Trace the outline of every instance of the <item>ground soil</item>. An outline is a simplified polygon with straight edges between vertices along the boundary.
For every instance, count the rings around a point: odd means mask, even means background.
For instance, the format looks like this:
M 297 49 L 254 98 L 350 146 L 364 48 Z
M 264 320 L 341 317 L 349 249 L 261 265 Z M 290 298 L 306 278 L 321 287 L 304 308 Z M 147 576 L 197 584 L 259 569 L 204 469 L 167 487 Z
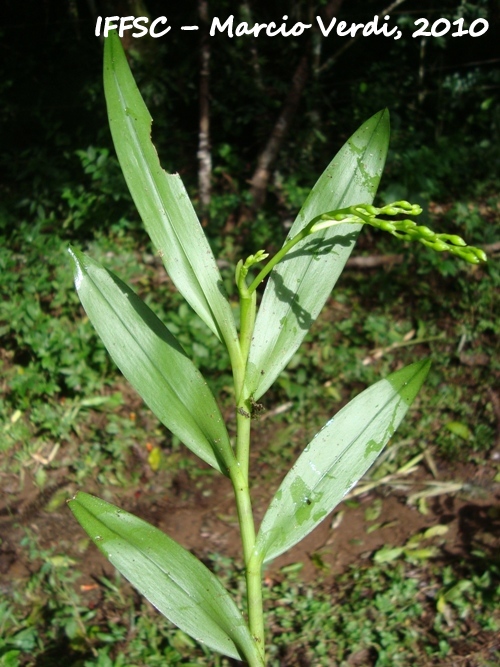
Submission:
M 450 556 L 466 558 L 472 547 L 486 541 L 489 548 L 500 547 L 500 484 L 493 482 L 494 469 L 464 465 L 440 464 L 438 472 L 444 492 L 427 500 L 427 514 L 408 502 L 409 493 L 429 488 L 428 483 L 437 481 L 423 466 L 404 479 L 406 486 L 401 488 L 397 479 L 390 485 L 382 485 L 357 497 L 355 503 L 343 503 L 306 538 L 297 546 L 276 560 L 269 569 L 268 576 L 274 576 L 283 566 L 298 562 L 303 563 L 302 577 L 313 583 L 317 578 L 319 562 L 323 571 L 335 576 L 358 562 L 369 559 L 384 545 L 403 546 L 410 537 L 440 523 L 449 529 L 440 539 L 440 546 Z M 201 558 L 214 553 L 238 559 L 240 554 L 240 544 L 231 486 L 227 479 L 212 475 L 200 476 L 195 482 L 184 469 L 176 474 L 161 472 L 151 475 L 135 488 L 103 487 L 95 483 L 86 484 L 85 490 L 108 500 L 156 525 Z M 63 488 L 70 498 L 78 489 L 75 483 L 67 481 L 64 470 L 58 469 L 45 491 L 41 492 L 27 476 L 20 488 L 18 475 L 4 481 L 7 503 L 0 507 L 0 575 L 10 580 L 27 575 L 30 569 L 26 553 L 18 544 L 27 526 L 37 535 L 40 549 L 50 548 L 75 558 L 82 573 L 89 577 L 104 572 L 111 574 L 112 568 L 94 547 L 90 546 L 82 556 L 79 546 L 84 535 L 64 503 L 54 511 L 48 511 L 49 499 Z M 253 490 L 257 520 L 262 517 L 273 490 L 270 483 L 264 486 L 255 483 Z M 370 520 L 370 509 L 376 503 L 381 503 L 380 515 Z

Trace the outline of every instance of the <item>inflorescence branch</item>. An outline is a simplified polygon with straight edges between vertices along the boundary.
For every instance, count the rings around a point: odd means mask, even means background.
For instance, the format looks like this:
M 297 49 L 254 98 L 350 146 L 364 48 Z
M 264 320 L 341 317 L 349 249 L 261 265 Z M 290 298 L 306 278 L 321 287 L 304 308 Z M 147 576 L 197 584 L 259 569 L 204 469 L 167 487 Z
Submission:
M 267 258 L 268 254 L 264 250 L 260 250 L 254 255 L 249 256 L 246 261 L 240 260 L 236 268 L 236 281 L 241 296 L 249 297 L 274 267 L 296 244 L 312 234 L 333 226 L 347 223 L 368 225 L 390 233 L 397 238 L 406 241 L 417 241 L 438 252 L 449 252 L 471 264 L 477 264 L 488 261 L 483 249 L 468 245 L 460 236 L 454 234 L 436 233 L 427 226 L 419 225 L 414 221 L 407 218 L 400 220 L 388 220 L 377 216 L 393 216 L 404 215 L 419 216 L 423 211 L 419 205 L 403 201 L 398 201 L 380 208 L 371 205 L 360 204 L 324 213 L 314 218 L 297 234 L 288 240 L 276 255 L 271 258 L 248 287 L 246 283 L 246 277 L 250 268 L 257 263 Z
M 427 226 L 419 225 L 413 220 L 408 219 L 398 220 L 387 220 L 376 216 L 386 216 L 407 215 L 416 216 L 422 214 L 422 208 L 418 205 L 403 201 L 398 201 L 380 208 L 369 205 L 355 205 L 335 212 L 322 214 L 311 223 L 310 234 L 336 224 L 344 223 L 367 224 L 387 232 L 404 241 L 417 241 L 438 252 L 449 252 L 472 264 L 488 261 L 486 255 L 482 249 L 469 245 L 459 236 L 454 234 L 436 233 Z

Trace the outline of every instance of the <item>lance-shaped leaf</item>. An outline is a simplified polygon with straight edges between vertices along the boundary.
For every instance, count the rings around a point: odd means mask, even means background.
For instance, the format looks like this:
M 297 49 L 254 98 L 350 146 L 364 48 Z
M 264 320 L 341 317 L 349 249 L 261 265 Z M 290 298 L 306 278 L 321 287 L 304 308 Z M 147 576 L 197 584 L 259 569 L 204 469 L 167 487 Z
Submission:
M 259 398 L 269 387 L 288 363 L 319 313 L 332 290 L 351 252 L 360 229 L 360 225 L 346 224 L 328 228 L 301 241 L 271 272 L 257 316 L 247 367 L 247 387 L 255 399 Z M 389 113 L 383 110 L 371 118 L 348 140 L 324 172 L 310 193 L 291 229 L 288 238 L 292 238 L 315 217 L 323 213 L 359 203 L 371 203 L 376 192 L 385 162 L 389 138 Z
M 80 491 L 69 503 L 73 514 L 100 550 L 131 584 L 137 588 L 159 611 L 180 628 L 198 641 L 223 654 L 239 659 L 245 659 L 252 665 L 260 665 L 256 645 L 242 616 L 232 599 L 220 582 L 197 558 L 157 528 L 109 503 Z
M 161 256 L 166 269 L 175 285 L 198 314 L 214 333 L 229 346 L 234 346 L 237 336 L 232 310 L 224 291 L 222 280 L 211 249 L 179 175 L 166 173 L 161 167 L 157 153 L 151 141 L 151 131 L 152 119 L 133 78 L 117 33 L 113 31 L 106 40 L 104 56 L 104 83 L 110 127 L 117 155 L 129 189 L 154 246 Z
M 144 302 L 124 283 L 112 273 L 90 258 L 75 249 L 70 249 L 75 265 L 75 286 L 88 316 L 118 367 L 158 418 L 194 452 L 201 458 L 225 474 L 235 460 L 223 420 L 215 400 L 204 379 L 175 338 Z
M 262 522 L 256 544 L 256 550 L 265 561 L 271 560 L 297 543 L 318 525 L 336 506 L 373 463 L 398 426 L 423 383 L 430 367 L 430 362 L 422 361 L 408 366 L 390 375 L 364 391 L 337 413 L 307 446 L 283 481 L 271 502 Z

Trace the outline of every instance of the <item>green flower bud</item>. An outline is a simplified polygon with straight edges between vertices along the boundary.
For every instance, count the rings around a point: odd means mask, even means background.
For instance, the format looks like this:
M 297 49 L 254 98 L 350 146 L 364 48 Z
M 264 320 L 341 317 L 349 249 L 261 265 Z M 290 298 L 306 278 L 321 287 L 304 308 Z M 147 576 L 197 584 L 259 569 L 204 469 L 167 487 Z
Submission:
M 334 215 L 330 213 L 326 213 L 322 215 L 321 215 L 319 219 L 320 221 L 331 222 L 340 221 L 345 219 L 346 215 L 343 213 L 338 213 Z M 320 227 L 324 229 L 324 226 Z
M 413 230 L 409 229 L 411 230 L 407 230 L 406 237 L 407 240 L 424 242 L 424 238 L 419 235 L 417 231 Z M 435 240 L 436 239 L 430 239 L 432 240 L 425 239 L 428 243 L 432 244 Z
M 432 243 L 431 247 L 438 252 L 443 252 L 451 249 L 449 245 L 439 239 Z
M 416 229 L 418 231 L 419 235 L 430 240 L 435 238 L 436 234 L 431 229 L 426 226 L 420 225 L 422 226 L 417 226 Z
M 447 251 L 471 263 L 476 264 L 487 261 L 486 254 L 481 249 L 470 246 L 459 236 L 454 234 L 438 234 L 425 225 L 419 225 L 413 220 L 408 219 L 400 220 L 387 220 L 376 217 L 380 215 L 393 216 L 404 214 L 415 216 L 422 212 L 422 208 L 417 204 L 412 204 L 404 200 L 401 200 L 380 208 L 367 204 L 361 204 L 348 207 L 337 212 L 326 213 L 315 219 L 316 223 L 309 228 L 308 233 L 314 233 L 332 226 L 337 222 L 341 222 L 373 226 L 389 233 L 402 241 L 418 241 L 424 245 L 438 252 L 443 252 Z M 255 257 L 251 256 L 249 260 L 254 263 L 264 258 L 259 255 L 265 251 L 259 251 Z
M 413 231 L 417 229 L 418 229 L 417 223 L 415 221 L 408 219 L 404 219 L 406 220 L 399 221 L 397 224 L 401 225 L 401 228 L 406 230 L 408 231 L 412 230 Z
M 473 259 L 474 261 L 473 263 L 487 262 L 487 257 L 484 251 L 482 249 L 472 246 L 470 246 L 465 250 L 461 252 L 467 253 L 468 257 L 467 256 L 467 261 L 472 262 Z
M 409 211 L 413 208 L 412 204 L 405 200 L 399 200 L 401 201 L 394 202 L 391 206 L 397 207 L 405 211 Z
M 413 221 L 407 220 L 401 221 L 395 221 L 395 225 L 397 230 L 403 234 L 407 235 L 408 239 L 414 239 L 418 238 L 418 233 L 416 230 L 416 225 Z
M 452 244 L 456 246 L 460 246 L 464 247 L 467 245 L 465 241 L 460 237 L 458 235 L 448 234 L 439 234 L 438 237 L 442 240 L 447 241 Z
M 392 235 L 399 239 L 405 241 L 412 241 L 414 240 L 414 236 L 395 230 Z

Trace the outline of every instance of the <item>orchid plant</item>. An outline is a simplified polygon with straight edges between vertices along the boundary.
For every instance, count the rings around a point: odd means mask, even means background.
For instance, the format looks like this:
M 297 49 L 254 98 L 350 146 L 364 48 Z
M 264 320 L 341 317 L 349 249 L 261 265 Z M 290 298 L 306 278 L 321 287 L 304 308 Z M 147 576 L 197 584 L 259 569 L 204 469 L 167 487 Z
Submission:
M 371 466 L 397 428 L 419 390 L 429 370 L 429 361 L 417 361 L 372 385 L 341 409 L 306 446 L 273 497 L 257 532 L 249 483 L 249 459 L 253 408 L 290 361 L 332 291 L 364 224 L 375 226 L 405 240 L 416 240 L 436 250 L 451 252 L 474 264 L 486 260 L 483 252 L 454 235 L 437 234 L 411 220 L 422 209 L 402 201 L 378 209 L 371 205 L 384 167 L 389 138 L 389 112 L 379 112 L 362 125 L 343 146 L 309 194 L 280 251 L 272 257 L 262 250 L 237 263 L 235 279 L 239 297 L 239 327 L 235 322 L 235 310 L 228 299 L 214 256 L 179 176 L 163 172 L 150 137 L 152 121 L 129 68 L 118 35 L 112 32 L 105 42 L 104 82 L 111 133 L 126 181 L 153 244 L 177 289 L 228 351 L 234 379 L 236 435 L 231 439 L 211 389 L 171 332 L 129 286 L 111 272 L 75 248 L 69 249 L 75 266 L 75 286 L 87 314 L 118 367 L 162 423 L 192 451 L 232 483 L 241 536 L 247 593 L 247 609 L 242 613 L 217 577 L 186 549 L 152 525 L 96 497 L 80 491 L 68 503 L 75 517 L 110 562 L 163 614 L 184 631 L 217 652 L 259 667 L 266 665 L 261 577 L 265 565 L 300 541 L 328 515 Z M 259 306 L 256 293 L 267 278 Z

